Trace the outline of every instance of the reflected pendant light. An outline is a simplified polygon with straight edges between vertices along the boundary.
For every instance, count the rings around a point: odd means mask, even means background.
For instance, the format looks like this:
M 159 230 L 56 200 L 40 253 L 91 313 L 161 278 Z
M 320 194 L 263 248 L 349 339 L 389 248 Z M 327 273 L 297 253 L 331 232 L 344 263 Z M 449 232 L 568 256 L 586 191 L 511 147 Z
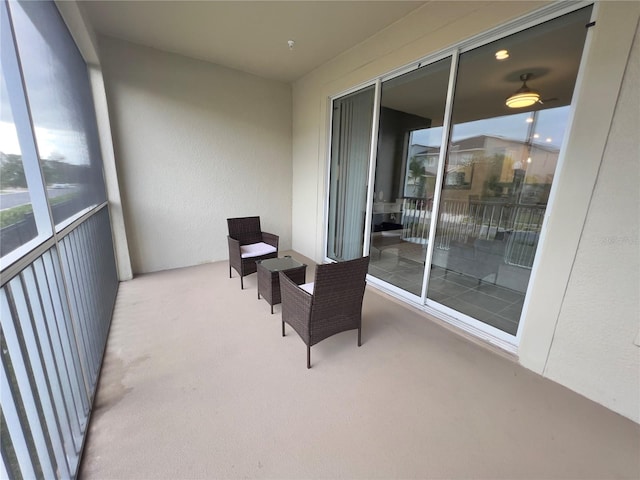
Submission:
M 506 100 L 506 105 L 510 108 L 521 108 L 530 106 L 540 101 L 540 94 L 536 91 L 529 88 L 526 83 L 529 78 L 533 75 L 531 73 L 521 74 L 520 78 L 523 82 L 522 87 L 509 97 Z

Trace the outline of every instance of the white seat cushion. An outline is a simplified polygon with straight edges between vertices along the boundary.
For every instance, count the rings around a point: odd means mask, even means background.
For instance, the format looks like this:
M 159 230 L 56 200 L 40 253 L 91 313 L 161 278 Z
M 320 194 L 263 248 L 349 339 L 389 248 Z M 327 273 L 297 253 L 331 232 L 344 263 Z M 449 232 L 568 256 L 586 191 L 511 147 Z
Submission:
M 300 285 L 299 286 L 299 287 L 307 292 L 312 295 L 313 295 L 314 287 L 314 282 L 309 282 L 311 283 L 307 283 Z
M 241 254 L 241 258 L 246 258 L 262 256 L 267 254 L 276 252 L 277 251 L 276 247 L 263 242 L 245 245 L 240 246 Z

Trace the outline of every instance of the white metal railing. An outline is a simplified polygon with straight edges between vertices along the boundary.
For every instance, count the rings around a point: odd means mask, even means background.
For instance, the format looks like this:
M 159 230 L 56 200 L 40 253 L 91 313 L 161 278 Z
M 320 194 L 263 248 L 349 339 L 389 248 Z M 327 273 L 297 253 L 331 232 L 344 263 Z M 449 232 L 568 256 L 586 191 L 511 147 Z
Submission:
M 1 324 L 2 329 L 1 370 L 2 444 L 3 470 L 8 478 L 73 478 L 77 473 L 80 456 L 87 430 L 88 419 L 94 395 L 118 286 L 108 209 L 104 208 L 66 230 L 65 236 L 15 273 L 0 289 Z

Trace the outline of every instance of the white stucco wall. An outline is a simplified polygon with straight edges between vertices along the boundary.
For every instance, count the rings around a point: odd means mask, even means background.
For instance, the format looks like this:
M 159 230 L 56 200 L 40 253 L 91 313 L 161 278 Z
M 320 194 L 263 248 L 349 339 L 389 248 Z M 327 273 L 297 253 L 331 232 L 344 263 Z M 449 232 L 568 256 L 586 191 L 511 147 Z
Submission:
M 631 110 L 615 110 L 621 82 L 638 18 L 638 2 L 601 2 L 597 7 L 597 26 L 590 31 L 587 56 L 577 87 L 579 103 L 559 171 L 554 184 L 555 193 L 542 238 L 518 342 L 521 365 L 551 378 L 636 421 L 640 410 L 637 388 L 640 365 L 632 341 L 638 333 L 638 305 L 632 294 L 617 311 L 608 328 L 625 330 L 617 334 L 603 335 L 603 328 L 597 323 L 605 318 L 595 315 L 585 322 L 583 300 L 596 294 L 601 301 L 599 312 L 607 312 L 607 298 L 632 290 L 633 285 L 627 285 L 634 262 L 620 260 L 600 263 L 593 258 L 609 229 L 599 226 L 599 219 L 619 202 L 606 196 L 620 191 L 615 173 L 620 152 L 629 150 L 622 133 L 608 137 L 612 119 L 618 124 L 628 124 Z M 541 7 L 542 3 L 508 2 L 435 2 L 426 5 L 400 21 L 296 82 L 293 91 L 293 249 L 318 261 L 323 260 L 325 187 L 326 183 L 329 98 L 409 63 L 491 29 Z M 629 224 L 622 237 L 631 239 L 627 249 L 637 249 L 638 214 L 636 210 L 621 214 Z M 591 276 L 605 268 L 611 269 L 603 295 L 597 292 L 601 282 L 589 284 Z M 637 75 L 631 75 L 631 91 L 638 88 Z M 592 196 L 596 179 L 602 194 Z M 625 198 L 638 207 L 637 198 L 624 194 Z M 628 185 L 637 184 L 637 172 Z M 610 167 L 599 168 L 603 158 Z M 614 379 L 603 379 L 601 375 L 612 375 Z M 637 108 L 637 101 L 625 108 Z M 632 140 L 638 142 L 637 128 Z
M 640 422 L 640 347 L 633 343 L 640 329 L 640 178 L 640 81 L 640 36 L 636 30 L 635 40 L 628 62 L 613 121 L 569 282 L 567 287 L 544 375 Z
M 104 73 L 129 245 L 134 273 L 143 273 L 221 260 L 228 258 L 226 217 L 260 215 L 263 229 L 279 235 L 281 250 L 291 248 L 291 86 L 175 54 L 171 54 L 106 37 L 99 37 L 100 58 Z
M 637 105 L 625 105 L 620 102 L 622 81 L 628 66 L 631 48 L 640 16 L 640 2 L 601 2 L 596 5 L 596 25 L 589 35 L 574 99 L 573 117 L 554 182 L 541 243 L 534 267 L 531 283 L 524 309 L 524 322 L 518 352 L 521 364 L 537 372 L 550 377 L 594 400 L 636 421 L 640 420 L 638 393 L 633 391 L 640 374 L 640 365 L 630 349 L 635 335 L 627 333 L 633 324 L 638 324 L 638 309 L 633 307 L 633 294 L 619 310 L 608 307 L 633 281 L 633 255 L 622 262 L 612 262 L 602 270 L 599 257 L 606 254 L 603 247 L 593 249 L 587 246 L 602 243 L 602 227 L 594 228 L 590 225 L 598 224 L 598 212 L 602 210 L 616 222 L 624 217 L 628 229 L 638 231 L 639 216 L 619 214 L 609 208 L 617 204 L 615 198 L 622 196 L 633 202 L 631 193 L 620 188 L 618 178 L 605 176 L 609 165 L 620 161 L 613 156 L 630 150 L 628 141 L 634 142 L 637 151 L 638 133 L 625 139 L 615 135 L 614 125 L 627 124 L 632 116 L 626 108 L 637 109 Z M 621 331 L 603 336 L 600 321 L 609 324 L 609 328 Z M 590 309 L 581 301 L 590 296 L 590 303 L 599 303 L 598 309 Z M 637 77 L 631 76 L 631 91 L 639 89 Z M 605 277 L 606 288 L 600 291 L 597 286 L 603 281 Z M 605 317 L 596 319 L 598 312 L 605 312 Z M 597 188 L 605 195 L 593 195 Z M 557 343 L 559 333 L 564 339 Z M 564 345 L 570 348 L 563 353 Z M 609 378 L 601 376 L 605 371 Z

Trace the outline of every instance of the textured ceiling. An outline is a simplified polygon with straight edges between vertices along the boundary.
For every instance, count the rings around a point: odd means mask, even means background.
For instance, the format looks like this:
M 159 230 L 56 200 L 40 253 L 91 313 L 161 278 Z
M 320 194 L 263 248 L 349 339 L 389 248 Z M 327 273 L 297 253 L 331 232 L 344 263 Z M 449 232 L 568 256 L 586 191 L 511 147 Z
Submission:
M 415 10 L 427 2 L 420 1 L 106 1 L 88 1 L 81 4 L 90 23 L 99 34 L 115 37 L 143 45 L 200 59 L 263 77 L 286 82 L 292 82 Z M 294 48 L 290 51 L 287 40 L 295 40 Z

